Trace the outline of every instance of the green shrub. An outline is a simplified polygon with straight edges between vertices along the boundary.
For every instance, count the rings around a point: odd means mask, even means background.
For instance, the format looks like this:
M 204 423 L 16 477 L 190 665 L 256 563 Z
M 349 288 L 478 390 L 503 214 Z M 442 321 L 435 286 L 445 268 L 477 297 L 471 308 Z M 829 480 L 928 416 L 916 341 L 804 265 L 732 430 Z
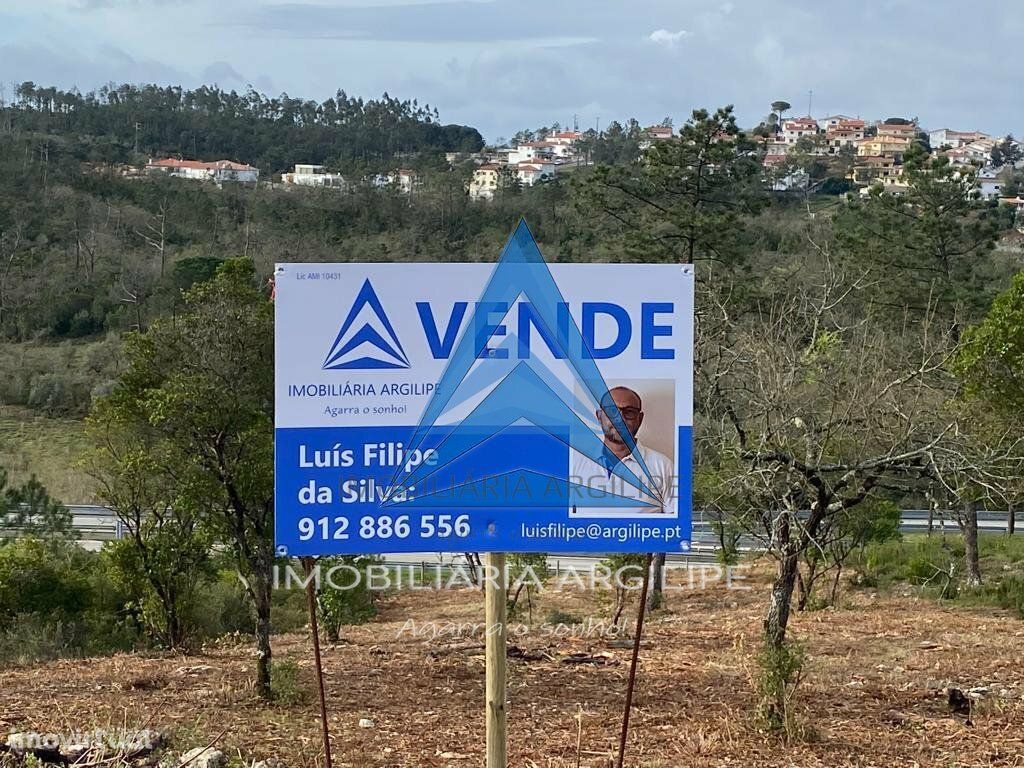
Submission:
M 60 541 L 46 542 L 25 538 L 0 546 L 0 664 L 15 663 L 85 654 L 104 653 L 131 648 L 139 641 L 139 631 L 128 606 L 130 601 L 109 578 L 99 555 Z
M 985 602 L 989 602 L 1002 608 L 1014 611 L 1020 618 L 1024 619 L 1024 573 L 1015 573 L 1006 575 L 997 581 L 990 583 L 984 584 L 979 595 Z
M 364 623 L 376 615 L 376 601 L 379 593 L 367 589 L 366 569 L 381 562 L 380 558 L 369 556 L 344 556 L 333 558 L 322 558 L 319 562 L 321 581 L 318 597 L 319 616 L 326 636 L 333 641 L 339 639 L 342 626 Z
M 571 613 L 558 609 L 553 609 L 546 614 L 545 622 L 551 625 L 562 625 L 571 626 L 582 622 L 581 618 Z
M 36 614 L 55 617 L 76 617 L 88 607 L 90 598 L 88 577 L 89 559 L 87 554 L 73 545 L 49 545 L 37 539 L 26 538 L 13 541 L 0 548 L 0 616 L 12 617 L 21 614 Z
M 757 690 L 760 702 L 758 712 L 763 724 L 768 730 L 791 737 L 795 734 L 796 725 L 791 704 L 794 695 L 802 680 L 806 656 L 803 646 L 798 641 L 789 639 L 780 648 L 765 642 L 757 658 L 760 671 L 757 681 Z
M 281 659 L 274 662 L 271 671 L 271 692 L 274 700 L 281 704 L 288 705 L 294 705 L 302 703 L 308 699 L 308 687 L 302 679 L 300 670 L 296 662 L 290 659 Z
M 271 624 L 273 633 L 284 633 L 302 630 L 309 625 L 309 615 L 308 602 L 305 590 L 299 589 L 275 589 L 271 597 Z
M 858 565 L 860 585 L 888 587 L 896 583 L 906 583 L 923 588 L 943 599 L 970 599 L 975 602 L 994 605 L 1021 612 L 1024 577 L 1021 572 L 1024 561 L 1024 537 L 1011 537 L 1000 534 L 983 534 L 978 538 L 984 581 L 982 589 L 969 596 L 960 589 L 964 548 L 962 536 L 911 536 L 901 541 L 874 544 L 867 547 Z
M 58 619 L 54 620 L 35 613 L 27 613 L 5 618 L 0 624 L 0 667 L 22 665 L 76 655 L 80 652 L 82 644 L 78 625 Z
M 963 546 L 959 538 L 932 536 L 912 536 L 904 539 L 870 543 L 865 549 L 856 566 L 863 575 L 861 580 L 885 587 L 893 583 L 905 582 L 918 586 L 930 585 L 943 580 L 942 574 L 955 573 L 957 564 L 963 556 Z
M 31 379 L 26 404 L 30 407 L 52 416 L 82 414 L 88 408 L 90 401 L 90 387 L 84 382 L 64 373 L 38 373 Z
M 509 592 L 507 610 L 510 617 L 515 616 L 522 605 L 521 600 L 524 596 L 532 621 L 532 613 L 533 601 L 538 585 L 543 585 L 549 577 L 551 572 L 548 566 L 548 557 L 546 553 L 512 553 L 508 559 L 508 586 Z
M 212 573 L 206 551 L 209 545 L 204 539 L 187 534 L 172 520 L 162 527 L 150 526 L 145 535 L 145 551 L 141 550 L 133 537 L 107 544 L 102 553 L 104 563 L 121 589 L 129 596 L 136 615 L 152 640 L 159 645 L 172 648 L 187 647 L 197 636 L 196 614 L 205 610 L 199 598 L 200 586 L 211 579 Z
M 189 616 L 199 638 L 213 638 L 227 634 L 253 634 L 255 618 L 251 602 L 248 598 L 235 570 L 227 568 L 218 570 L 215 577 L 204 581 L 197 587 L 197 595 L 193 605 L 189 606 Z

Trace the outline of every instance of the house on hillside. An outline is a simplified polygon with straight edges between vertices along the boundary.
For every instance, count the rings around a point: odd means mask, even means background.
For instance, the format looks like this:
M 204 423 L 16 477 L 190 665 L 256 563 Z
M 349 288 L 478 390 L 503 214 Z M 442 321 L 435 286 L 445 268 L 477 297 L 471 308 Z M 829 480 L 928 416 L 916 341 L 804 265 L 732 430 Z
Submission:
M 530 162 L 543 159 L 552 160 L 556 155 L 556 148 L 560 149 L 563 154 L 570 147 L 545 140 L 528 142 L 520 144 L 511 151 L 508 156 L 508 163 L 513 166 L 523 162 Z
M 816 136 L 818 133 L 818 122 L 810 117 L 801 117 L 782 121 L 782 136 L 787 145 L 794 145 L 802 138 L 806 136 Z
M 384 174 L 378 174 L 368 179 L 370 183 L 377 188 L 385 188 L 390 187 L 396 189 L 399 193 L 407 195 L 411 194 L 420 183 L 417 172 L 410 169 L 397 169 Z
M 674 129 L 670 126 L 665 126 L 659 125 L 657 126 L 650 126 L 644 129 L 641 135 L 639 143 L 639 150 L 644 151 L 650 148 L 654 142 L 667 140 L 673 138 L 674 134 Z
M 849 178 L 857 184 L 862 185 L 879 182 L 885 185 L 897 183 L 901 179 L 903 168 L 893 155 L 858 156 L 856 164 L 849 174 Z
M 944 146 L 948 146 L 955 149 L 961 147 L 974 141 L 990 138 L 988 135 L 977 131 L 957 131 L 946 128 L 933 130 L 928 132 L 930 146 L 935 150 Z
M 145 169 L 147 174 L 164 174 L 176 177 L 202 181 L 212 181 L 218 184 L 226 182 L 254 183 L 258 181 L 259 169 L 247 165 L 226 160 L 208 162 L 170 158 L 158 160 L 150 160 Z
M 500 170 L 502 166 L 495 163 L 488 163 L 478 166 L 474 171 L 473 176 L 470 182 L 468 192 L 471 200 L 492 200 L 498 188 Z
M 818 119 L 816 122 L 821 132 L 826 132 L 831 128 L 835 128 L 841 123 L 855 120 L 856 118 L 847 115 L 839 114 L 834 114 Z
M 556 172 L 557 167 L 555 163 L 549 161 L 539 160 L 534 160 L 536 161 L 520 163 L 515 167 L 516 175 L 522 186 L 532 186 L 537 183 L 554 177 Z
M 950 164 L 958 166 L 973 165 L 971 157 L 967 150 L 963 146 L 942 151 L 940 154 L 944 155 L 949 160 Z
M 992 152 L 997 142 L 993 139 L 989 138 L 982 138 L 969 142 L 961 147 L 969 161 L 976 164 L 984 166 L 991 162 Z
M 577 130 L 567 130 L 565 131 L 555 132 L 546 137 L 549 141 L 553 141 L 557 143 L 573 143 L 581 138 L 581 133 Z
M 564 155 L 566 156 L 576 154 L 572 148 L 581 137 L 580 131 L 562 131 L 553 133 L 546 137 L 546 141 L 550 142 L 556 146 L 555 156 L 560 156 Z M 563 148 L 561 155 L 557 148 Z
M 864 120 L 854 119 L 840 121 L 826 129 L 826 140 L 829 152 L 835 154 L 845 147 L 856 147 L 857 143 L 865 138 L 866 126 Z
M 282 174 L 282 183 L 288 185 L 345 189 L 349 185 L 341 174 L 327 172 L 325 165 L 295 164 L 293 172 Z
M 892 124 L 879 121 L 875 125 L 877 137 L 890 137 L 909 140 L 916 138 L 919 129 L 916 123 L 900 124 Z
M 982 169 L 977 174 L 975 178 L 976 188 L 981 199 L 989 200 L 993 200 L 1001 196 L 1004 184 L 1004 180 L 1001 174 L 993 169 Z
M 1011 206 L 1015 211 L 1018 223 L 1024 218 L 1024 199 L 1018 194 L 1017 196 L 1010 198 L 1011 197 L 1000 198 L 999 204 Z
M 911 138 L 883 135 L 878 135 L 873 137 L 867 137 L 856 142 L 858 157 L 890 156 L 894 158 L 896 162 L 902 162 L 903 156 L 912 144 Z

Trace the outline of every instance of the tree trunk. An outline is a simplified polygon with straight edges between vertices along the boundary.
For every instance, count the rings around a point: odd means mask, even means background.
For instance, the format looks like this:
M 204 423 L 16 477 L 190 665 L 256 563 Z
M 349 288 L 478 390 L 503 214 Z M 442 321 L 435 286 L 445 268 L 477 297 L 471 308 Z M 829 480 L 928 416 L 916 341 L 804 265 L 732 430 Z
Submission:
M 829 605 L 833 607 L 837 606 L 838 593 L 843 569 L 841 560 L 837 565 L 835 575 L 831 587 Z
M 256 619 L 255 629 L 257 652 L 257 667 L 256 684 L 257 692 L 263 697 L 268 699 L 271 695 L 271 668 L 272 656 L 270 636 L 271 581 L 267 574 L 261 574 L 252 575 L 252 586 L 255 605 Z
M 1010 536 L 1015 534 L 1015 511 L 1014 507 L 1011 502 L 1008 506 L 1007 528 L 1007 532 Z
M 783 552 L 779 565 L 777 575 L 772 587 L 768 611 L 763 624 L 765 642 L 774 649 L 781 649 L 785 642 L 786 631 L 790 614 L 793 593 L 797 578 L 798 562 L 796 552 Z
M 967 501 L 964 505 L 964 513 L 963 528 L 965 548 L 966 584 L 970 589 L 980 586 L 982 579 L 980 568 L 978 545 L 978 520 L 977 511 L 978 505 L 976 501 Z
M 797 609 L 798 613 L 804 611 L 808 598 L 808 589 L 807 584 L 799 568 L 797 568 L 796 575 Z
M 664 599 L 663 589 L 664 583 L 664 574 L 666 558 L 666 553 L 658 553 L 654 555 L 652 562 L 652 572 L 647 604 L 647 611 L 650 612 L 663 605 Z

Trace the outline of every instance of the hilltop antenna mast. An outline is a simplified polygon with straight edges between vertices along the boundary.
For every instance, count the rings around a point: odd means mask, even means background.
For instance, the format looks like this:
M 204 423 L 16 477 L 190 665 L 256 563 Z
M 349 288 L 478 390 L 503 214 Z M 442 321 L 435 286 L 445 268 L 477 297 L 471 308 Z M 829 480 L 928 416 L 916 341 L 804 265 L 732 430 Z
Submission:
M 810 117 L 812 113 L 811 111 L 812 107 L 813 90 L 808 90 L 808 117 Z

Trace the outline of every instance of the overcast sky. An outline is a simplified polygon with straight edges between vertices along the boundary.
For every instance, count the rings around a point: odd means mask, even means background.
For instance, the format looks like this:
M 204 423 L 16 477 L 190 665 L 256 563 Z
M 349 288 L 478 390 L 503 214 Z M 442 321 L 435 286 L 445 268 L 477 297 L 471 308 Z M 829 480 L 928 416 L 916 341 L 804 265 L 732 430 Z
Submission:
M 869 0 L 842 4 L 817 0 L 614 0 L 310 0 L 289 3 L 255 0 L 0 0 L 0 76 L 10 97 L 10 83 L 27 80 L 88 91 L 108 82 L 152 82 L 190 86 L 213 82 L 228 90 L 252 86 L 269 94 L 324 99 L 340 88 L 352 95 L 414 97 L 438 107 L 443 121 L 476 125 L 489 140 L 510 135 L 520 128 L 571 122 L 575 114 L 582 128 L 635 116 L 646 125 L 671 115 L 679 124 L 694 107 L 734 103 L 742 124 L 755 125 L 775 98 L 792 102 L 795 113 L 807 113 L 810 90 L 814 116 L 837 112 L 862 117 L 917 116 L 926 128 L 948 127 L 1024 135 L 1024 100 L 1020 96 L 1022 78 L 1014 52 L 1024 38 L 1024 4 L 1019 0 L 985 0 L 971 5 L 955 0 Z

